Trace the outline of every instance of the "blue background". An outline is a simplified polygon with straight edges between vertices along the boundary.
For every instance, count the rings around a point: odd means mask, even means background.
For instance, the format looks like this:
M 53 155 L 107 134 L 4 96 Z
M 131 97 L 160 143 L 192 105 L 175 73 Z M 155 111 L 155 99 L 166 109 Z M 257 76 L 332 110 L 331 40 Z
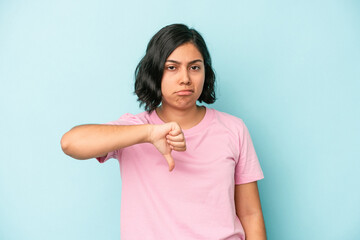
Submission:
M 354 1 L 205 1 L 87 1 L 83 0 L 25 1 L 1 0 L 0 5 L 0 59 L 1 103 L 0 146 L 1 150 L 0 169 L 0 240 L 66 239 L 71 240 L 120 239 L 120 207 L 121 185 L 119 167 L 116 159 L 100 165 L 96 160 L 82 161 L 73 160 L 61 151 L 60 137 L 73 126 L 88 123 L 102 123 L 114 120 L 126 112 L 137 113 L 141 111 L 133 93 L 133 73 L 152 35 L 165 25 L 180 22 L 200 30 L 207 42 L 217 75 L 217 90 L 218 100 L 212 107 L 243 118 L 250 131 L 265 175 L 259 186 L 269 240 L 310 239 L 338 239 L 347 240 L 360 239 L 360 196 L 358 175 L 360 168 L 360 93 L 360 1 Z

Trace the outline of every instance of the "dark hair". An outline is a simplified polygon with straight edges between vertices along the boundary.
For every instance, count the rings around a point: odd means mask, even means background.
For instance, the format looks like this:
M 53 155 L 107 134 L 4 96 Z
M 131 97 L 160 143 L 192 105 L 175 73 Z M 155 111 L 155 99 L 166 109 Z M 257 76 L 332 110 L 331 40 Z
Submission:
M 216 99 L 214 87 L 215 83 L 215 74 L 212 68 L 210 55 L 205 42 L 201 35 L 195 29 L 191 29 L 183 24 L 173 24 L 164 27 L 153 36 L 147 46 L 146 53 L 137 66 L 135 72 L 135 93 L 138 97 L 141 106 L 145 103 L 145 110 L 150 112 L 156 109 L 160 104 L 162 99 L 161 88 L 161 81 L 163 74 L 165 61 L 172 52 L 180 45 L 190 42 L 194 44 L 201 53 L 204 60 L 205 70 L 205 78 L 203 90 L 198 100 L 200 102 L 204 101 L 204 102 L 209 104 L 214 103 Z

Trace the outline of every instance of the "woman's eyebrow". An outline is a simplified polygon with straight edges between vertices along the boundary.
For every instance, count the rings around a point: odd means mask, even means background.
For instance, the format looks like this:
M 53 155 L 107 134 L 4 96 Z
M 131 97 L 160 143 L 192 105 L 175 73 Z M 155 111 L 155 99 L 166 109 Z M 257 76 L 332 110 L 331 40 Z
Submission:
M 204 62 L 200 59 L 196 59 L 196 60 L 191 61 L 187 64 L 192 64 L 198 62 Z M 166 62 L 170 62 L 178 64 L 181 64 L 181 62 L 174 60 L 166 60 Z

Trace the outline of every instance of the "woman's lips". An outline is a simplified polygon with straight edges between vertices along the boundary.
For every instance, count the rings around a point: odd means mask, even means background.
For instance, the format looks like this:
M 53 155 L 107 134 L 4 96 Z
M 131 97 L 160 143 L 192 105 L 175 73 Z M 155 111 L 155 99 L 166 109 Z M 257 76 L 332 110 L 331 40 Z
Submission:
M 182 91 L 177 91 L 176 94 L 181 96 L 185 96 L 193 94 L 193 90 L 180 90 Z

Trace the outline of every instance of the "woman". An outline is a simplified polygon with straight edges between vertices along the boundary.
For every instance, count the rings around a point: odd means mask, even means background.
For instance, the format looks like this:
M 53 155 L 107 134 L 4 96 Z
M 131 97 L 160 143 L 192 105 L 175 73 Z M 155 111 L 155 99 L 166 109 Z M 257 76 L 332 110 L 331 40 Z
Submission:
M 212 109 L 196 105 L 197 101 L 210 104 L 215 101 L 214 85 L 215 77 L 211 64 L 211 59 L 204 40 L 197 31 L 181 24 L 173 24 L 163 28 L 150 39 L 145 55 L 136 68 L 135 92 L 141 104 L 145 105 L 145 112 L 136 115 L 125 114 L 117 120 L 104 125 L 86 125 L 76 126 L 64 135 L 61 141 L 63 152 L 76 159 L 88 159 L 96 157 L 101 164 L 110 158 L 117 158 L 120 164 L 122 183 L 121 218 L 121 239 L 207 239 L 245 239 L 249 240 L 254 239 L 266 239 L 264 224 L 256 181 L 264 178 L 248 131 L 241 119 Z M 169 172 L 164 169 L 168 164 Z

